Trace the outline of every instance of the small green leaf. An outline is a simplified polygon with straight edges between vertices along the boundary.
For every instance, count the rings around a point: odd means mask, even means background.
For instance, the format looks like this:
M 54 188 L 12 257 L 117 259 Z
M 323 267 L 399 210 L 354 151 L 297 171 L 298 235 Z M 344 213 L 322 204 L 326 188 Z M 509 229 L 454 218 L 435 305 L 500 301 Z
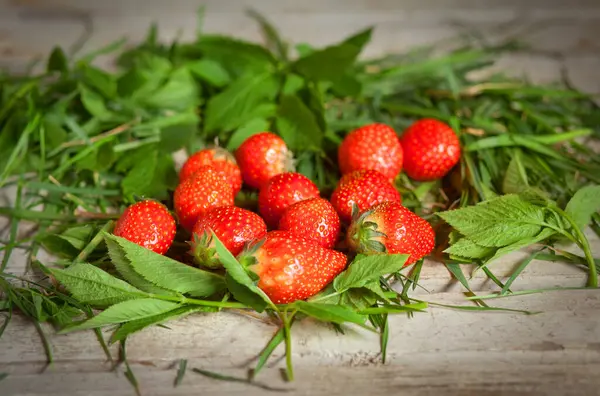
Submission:
M 531 238 L 538 234 L 544 224 L 544 212 L 542 208 L 525 200 L 518 195 L 506 195 L 476 205 L 437 214 L 462 234 L 477 244 L 490 247 L 500 247 L 514 243 L 526 238 Z
M 161 313 L 143 318 L 127 322 L 120 326 L 112 335 L 110 341 L 112 344 L 126 339 L 126 337 L 147 327 L 167 322 L 168 321 L 178 319 L 197 312 L 208 311 L 216 311 L 216 308 L 195 306 L 191 305 L 186 305 L 182 306 L 174 307 L 174 309 Z
M 323 134 L 314 115 L 298 96 L 285 96 L 281 98 L 277 114 L 276 124 L 277 129 L 289 148 L 293 151 L 299 151 L 311 148 L 316 149 L 320 149 Z
M 63 73 L 68 72 L 68 61 L 66 56 L 63 50 L 59 47 L 54 47 L 48 60 L 47 66 L 46 68 L 48 72 L 57 71 Z
M 463 237 L 453 244 L 448 248 L 443 251 L 453 256 L 458 256 L 463 258 L 474 259 L 480 259 L 488 256 L 494 253 L 494 248 L 479 245 L 475 243 L 471 240 Z
M 107 325 L 123 323 L 145 319 L 166 313 L 180 307 L 178 303 L 149 298 L 140 299 L 125 301 L 111 306 L 90 319 L 78 324 L 63 329 L 60 333 L 65 333 L 69 332 L 102 327 Z
M 502 190 L 505 194 L 520 193 L 527 189 L 529 185 L 527 177 L 521 158 L 520 151 L 514 150 L 514 155 L 509 164 L 503 181 Z
M 344 272 L 343 272 L 336 277 L 333 283 L 336 291 L 341 292 L 353 288 L 361 288 L 375 281 L 379 280 L 380 276 L 396 272 L 402 269 L 409 255 L 395 254 L 374 254 L 372 255 L 358 255 Z
M 305 314 L 321 321 L 330 322 L 341 324 L 348 322 L 359 324 L 364 324 L 366 318 L 363 316 L 343 306 L 319 303 L 314 303 L 302 301 L 296 301 L 294 304 L 294 308 Z
M 227 144 L 226 148 L 230 151 L 234 151 L 247 139 L 254 134 L 268 130 L 270 123 L 266 120 L 261 118 L 257 118 L 251 120 L 244 125 L 237 129 L 231 136 Z
M 106 98 L 112 99 L 116 97 L 117 93 L 117 83 L 114 76 L 102 70 L 87 64 L 83 64 L 80 66 L 83 76 L 83 80 L 87 86 L 92 87 Z
M 372 29 L 369 28 L 349 38 L 337 45 L 331 46 L 321 50 L 315 51 L 297 60 L 293 65 L 294 69 L 299 73 L 313 80 L 323 80 L 334 81 L 340 78 L 344 73 L 355 61 L 365 44 L 370 40 Z
M 132 269 L 148 281 L 160 287 L 181 293 L 187 293 L 193 296 L 201 297 L 212 295 L 222 290 L 225 286 L 222 277 L 210 272 L 201 270 L 181 263 L 131 242 L 123 238 L 107 234 L 106 238 L 111 239 L 119 245 L 130 264 Z
M 247 75 L 236 80 L 222 92 L 210 98 L 206 107 L 204 130 L 210 132 L 221 130 L 227 131 L 237 128 L 255 117 L 254 112 L 257 106 L 267 101 L 272 101 L 277 93 L 279 83 L 273 74 L 269 73 L 254 75 Z
M 258 312 L 262 312 L 268 306 L 274 307 L 274 305 L 262 290 L 257 287 L 252 279 L 241 264 L 237 260 L 226 248 L 213 232 L 213 238 L 219 259 L 223 266 L 227 271 L 225 279 L 227 286 L 229 290 L 237 300 L 253 308 Z
M 144 103 L 157 108 L 161 109 L 184 110 L 192 108 L 198 105 L 199 101 L 199 88 L 189 72 L 186 68 L 179 68 L 174 71 L 164 85 L 148 96 L 144 98 Z
M 157 166 L 157 154 L 156 150 L 147 150 L 148 154 L 140 159 L 127 174 L 121 183 L 123 194 L 127 196 L 136 195 L 142 196 L 146 195 L 151 185 Z
M 197 61 L 189 62 L 186 66 L 194 75 L 206 82 L 216 87 L 222 87 L 230 83 L 231 79 L 226 69 L 223 68 L 220 63 L 207 59 L 203 59 Z
M 566 206 L 565 211 L 573 220 L 582 231 L 591 221 L 592 215 L 600 210 L 600 185 L 589 185 L 584 187 L 583 187 L 576 192 Z
M 146 293 L 94 266 L 86 263 L 77 263 L 64 270 L 58 269 L 50 269 L 52 275 L 67 288 L 74 297 L 81 302 L 97 306 L 105 306 L 133 299 L 145 297 Z
M 102 120 L 110 119 L 113 115 L 111 111 L 108 110 L 102 97 L 102 96 L 88 88 L 83 84 L 79 84 L 79 89 L 81 100 L 83 104 L 86 109 L 91 115 L 96 117 Z

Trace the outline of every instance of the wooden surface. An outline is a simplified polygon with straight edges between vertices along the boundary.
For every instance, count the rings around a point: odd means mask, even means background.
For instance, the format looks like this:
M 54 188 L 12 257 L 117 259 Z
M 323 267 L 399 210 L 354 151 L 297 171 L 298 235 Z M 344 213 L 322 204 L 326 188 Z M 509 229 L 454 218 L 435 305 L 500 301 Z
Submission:
M 278 359 L 257 380 L 302 395 L 338 394 L 475 395 L 589 395 L 600 394 L 600 295 L 597 290 L 570 290 L 490 301 L 491 305 L 542 312 L 535 315 L 500 312 L 469 312 L 435 307 L 410 319 L 400 314 L 392 319 L 387 365 L 381 366 L 377 336 L 349 326 L 344 337 L 325 326 L 308 321 L 294 327 L 293 356 L 296 368 L 296 381 L 290 385 L 282 382 L 279 370 L 284 364 Z M 539 81 L 558 79 L 562 71 L 577 86 L 589 92 L 600 93 L 600 44 L 600 1 L 503 0 L 371 0 L 236 1 L 206 0 L 206 31 L 231 34 L 253 40 L 261 40 L 256 24 L 243 14 L 249 5 L 268 15 L 288 39 L 326 45 L 368 25 L 376 25 L 374 40 L 365 52 L 367 56 L 405 50 L 413 46 L 435 42 L 475 29 L 492 41 L 518 36 L 533 46 L 534 52 L 505 58 L 495 67 Z M 179 34 L 186 39 L 194 35 L 197 1 L 152 1 L 0 0 L 0 66 L 22 71 L 31 59 L 45 55 L 55 43 L 70 48 L 87 37 L 81 53 L 127 35 L 134 41 L 144 36 L 150 22 L 158 19 L 162 37 L 170 40 Z M 172 387 L 176 372 L 172 365 L 179 359 L 189 359 L 189 366 L 244 376 L 250 361 L 261 349 L 275 329 L 258 320 L 237 314 L 197 315 L 169 324 L 170 329 L 153 327 L 130 338 L 128 354 L 145 395 L 232 394 L 264 394 L 264 390 L 237 383 L 221 382 L 189 372 L 179 388 Z M 35 329 L 21 318 L 15 318 L 0 341 L 0 373 L 10 373 L 0 384 L 0 395 L 133 395 L 122 369 L 112 373 L 91 331 L 51 337 L 56 363 L 45 369 L 45 356 Z M 513 290 L 585 285 L 585 275 L 580 269 L 560 263 L 533 262 L 515 283 Z M 426 289 L 415 291 L 423 300 L 449 304 L 466 304 L 461 287 L 438 263 L 428 262 L 421 279 Z M 495 272 L 505 278 L 525 253 L 516 253 L 494 264 Z M 484 293 L 496 287 L 479 272 L 472 282 L 476 291 Z M 23 258 L 16 251 L 8 270 L 17 274 L 23 270 Z M 600 240 L 591 238 L 595 255 L 600 255 Z M 281 358 L 283 352 L 279 348 L 274 355 Z

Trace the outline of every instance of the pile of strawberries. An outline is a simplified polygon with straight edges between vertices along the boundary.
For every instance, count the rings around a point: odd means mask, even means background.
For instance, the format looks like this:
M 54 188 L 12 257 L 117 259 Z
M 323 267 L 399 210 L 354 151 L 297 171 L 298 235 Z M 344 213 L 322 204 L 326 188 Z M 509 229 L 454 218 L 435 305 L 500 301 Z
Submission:
M 376 123 L 364 126 L 349 133 L 338 148 L 338 163 L 342 176 L 329 200 L 321 197 L 319 189 L 309 178 L 293 171 L 293 156 L 281 138 L 269 131 L 255 134 L 242 143 L 234 155 L 219 147 L 201 150 L 190 157 L 179 172 L 180 182 L 174 193 L 174 210 L 180 226 L 192 235 L 190 243 L 197 266 L 215 269 L 221 267 L 214 246 L 213 233 L 246 268 L 259 276 L 258 285 L 277 305 L 308 298 L 316 294 L 346 268 L 349 253 L 381 253 L 410 255 L 405 265 L 410 265 L 431 252 L 434 247 L 435 234 L 429 223 L 403 206 L 400 194 L 393 183 L 402 169 L 413 180 L 431 180 L 443 177 L 460 159 L 459 139 L 448 125 L 434 119 L 422 119 L 411 125 L 400 138 L 390 126 Z M 175 237 L 177 224 L 167 207 L 153 200 L 145 200 L 127 208 L 115 225 L 115 234 L 161 254 L 168 252 Z M 243 184 L 248 188 L 258 190 L 258 214 L 235 205 L 235 198 Z

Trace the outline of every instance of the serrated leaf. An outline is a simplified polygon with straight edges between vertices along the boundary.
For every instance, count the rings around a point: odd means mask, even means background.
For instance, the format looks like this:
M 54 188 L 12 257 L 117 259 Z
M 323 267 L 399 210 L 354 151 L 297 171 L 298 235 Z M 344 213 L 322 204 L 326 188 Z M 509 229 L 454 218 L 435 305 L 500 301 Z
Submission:
M 293 152 L 304 150 L 311 148 L 321 148 L 323 133 L 318 124 L 315 116 L 307 106 L 302 101 L 298 96 L 283 96 L 280 101 L 277 113 L 276 125 L 279 133 L 286 143 L 286 144 Z
M 123 238 L 107 234 L 106 238 L 115 241 L 120 246 L 132 269 L 148 281 L 162 288 L 199 297 L 210 296 L 224 289 L 225 285 L 222 277 L 210 272 L 201 270 L 184 264 L 140 246 Z
M 544 223 L 544 212 L 542 208 L 531 203 L 516 195 L 506 195 L 476 205 L 437 214 L 462 234 L 477 244 L 490 247 L 500 247 L 511 244 L 523 239 L 533 237 L 539 233 Z
M 129 322 L 137 320 L 141 320 L 163 314 L 178 308 L 180 304 L 173 302 L 149 298 L 140 299 L 125 301 L 111 306 L 90 319 L 76 325 L 65 328 L 59 333 L 65 333 L 69 332 L 102 327 L 107 325 L 123 323 Z
M 148 155 L 146 155 L 139 160 L 127 174 L 121 183 L 123 194 L 127 196 L 135 194 L 136 195 L 142 196 L 146 195 L 151 185 L 157 166 L 157 152 L 154 150 L 148 150 Z
M 294 70 L 312 80 L 323 80 L 334 81 L 340 78 L 349 67 L 354 63 L 361 51 L 364 45 L 370 40 L 372 29 L 369 28 L 345 40 L 341 43 L 321 50 L 315 51 L 297 60 L 293 65 Z
M 379 280 L 380 276 L 396 272 L 402 269 L 409 255 L 395 254 L 374 254 L 372 255 L 358 255 L 344 272 L 338 275 L 334 280 L 333 284 L 336 291 L 341 292 L 353 288 L 361 288 L 372 282 Z
M 229 290 L 237 300 L 253 308 L 258 312 L 262 312 L 268 306 L 274 306 L 273 304 L 263 291 L 257 287 L 255 283 L 244 268 L 222 243 L 213 232 L 213 239 L 215 243 L 215 247 L 219 260 L 227 271 L 225 279 Z
M 484 266 L 486 266 L 490 263 L 507 254 L 521 249 L 542 241 L 556 234 L 556 230 L 549 228 L 545 228 L 535 236 L 522 239 L 513 243 L 497 249 L 493 256 L 485 261 Z
M 227 144 L 226 148 L 230 151 L 234 151 L 247 139 L 254 134 L 268 130 L 270 124 L 267 120 L 260 118 L 255 119 L 251 120 L 244 125 L 237 129 L 231 136 Z
M 303 301 L 296 301 L 293 306 L 301 312 L 305 314 L 321 321 L 330 322 L 341 324 L 348 322 L 359 324 L 364 324 L 366 318 L 363 316 L 343 306 L 320 303 L 314 303 Z
M 520 158 L 520 151 L 516 150 L 515 149 L 513 158 L 510 161 L 505 174 L 502 187 L 502 190 L 504 194 L 520 193 L 528 188 L 528 182 L 526 173 Z
M 124 249 L 120 245 L 111 235 L 105 233 L 105 242 L 108 248 L 109 256 L 114 266 L 124 279 L 132 285 L 146 292 L 156 294 L 172 295 L 175 294 L 173 291 L 159 287 L 145 278 L 134 270 L 129 259 L 126 257 Z
M 197 61 L 189 62 L 186 66 L 192 73 L 204 81 L 216 87 L 222 87 L 230 83 L 231 79 L 226 69 L 222 67 L 219 63 L 209 59 L 203 59 Z
M 449 247 L 444 252 L 454 256 L 458 256 L 463 258 L 476 259 L 480 259 L 488 256 L 494 253 L 495 249 L 490 247 L 482 246 L 475 243 L 471 240 L 463 237 Z
M 189 72 L 186 68 L 179 68 L 173 72 L 167 81 L 163 85 L 150 95 L 144 98 L 144 103 L 157 108 L 161 109 L 184 110 L 192 108 L 198 105 L 199 101 L 199 88 Z
M 77 263 L 64 270 L 58 269 L 50 269 L 51 273 L 58 281 L 62 283 L 73 296 L 82 303 L 86 303 L 97 306 L 105 306 L 133 299 L 144 298 L 146 293 L 94 266 L 86 263 Z
M 273 74 L 269 73 L 257 74 L 253 74 L 244 76 L 235 81 L 222 92 L 210 98 L 206 106 L 204 130 L 210 132 L 221 130 L 227 131 L 237 128 L 255 117 L 254 111 L 257 106 L 268 101 L 272 101 L 277 93 L 279 85 L 278 81 Z
M 590 185 L 581 188 L 576 192 L 566 206 L 565 211 L 573 220 L 578 227 L 582 230 L 589 224 L 590 224 L 592 215 L 600 210 L 600 185 Z
M 124 340 L 128 336 L 145 328 L 154 325 L 160 324 L 172 320 L 179 319 L 196 312 L 214 311 L 218 310 L 216 308 L 195 306 L 191 305 L 186 305 L 184 306 L 180 306 L 166 312 L 127 322 L 118 328 L 112 335 L 110 341 L 112 343 Z

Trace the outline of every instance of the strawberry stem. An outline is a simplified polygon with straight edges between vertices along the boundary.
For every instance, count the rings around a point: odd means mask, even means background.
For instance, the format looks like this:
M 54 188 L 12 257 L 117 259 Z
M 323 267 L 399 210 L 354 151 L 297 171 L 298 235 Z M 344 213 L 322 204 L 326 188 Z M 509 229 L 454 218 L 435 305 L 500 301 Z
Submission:
M 292 312 L 290 316 L 287 315 L 287 309 L 280 314 L 283 324 L 285 343 L 286 365 L 286 373 L 288 381 L 294 381 L 294 376 L 292 360 L 292 355 L 291 322 L 293 318 L 297 311 Z

